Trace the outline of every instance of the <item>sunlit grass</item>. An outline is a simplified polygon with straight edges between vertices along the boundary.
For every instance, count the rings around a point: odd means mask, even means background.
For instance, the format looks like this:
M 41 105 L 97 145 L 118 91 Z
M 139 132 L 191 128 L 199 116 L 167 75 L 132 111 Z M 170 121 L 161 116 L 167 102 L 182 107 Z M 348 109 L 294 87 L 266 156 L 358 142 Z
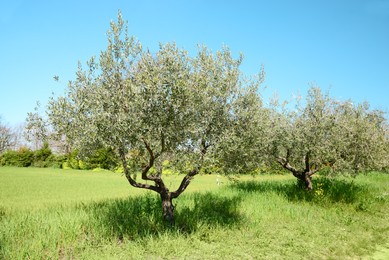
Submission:
M 176 211 L 176 222 L 171 228 L 162 223 L 160 201 L 156 194 L 132 188 L 121 174 L 102 172 L 66 171 L 47 169 L 0 168 L 0 259 L 144 259 L 185 259 L 344 259 L 370 258 L 389 243 L 389 175 L 378 173 L 358 176 L 354 179 L 341 178 L 335 179 L 314 178 L 315 191 L 309 192 L 299 189 L 294 178 L 290 176 L 244 176 L 233 181 L 224 178 L 219 186 L 214 175 L 196 176 L 186 192 L 175 201 Z M 183 176 L 168 176 L 165 180 L 166 184 L 177 185 Z

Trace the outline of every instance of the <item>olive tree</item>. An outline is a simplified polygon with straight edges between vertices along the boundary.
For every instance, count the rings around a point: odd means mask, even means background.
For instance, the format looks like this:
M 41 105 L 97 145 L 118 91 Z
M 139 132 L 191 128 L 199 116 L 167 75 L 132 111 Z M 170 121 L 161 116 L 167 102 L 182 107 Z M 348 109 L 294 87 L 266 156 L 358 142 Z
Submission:
M 302 182 L 307 190 L 312 190 L 312 176 L 325 167 L 330 167 L 333 172 L 342 172 L 351 171 L 355 173 L 368 170 L 382 170 L 388 168 L 388 125 L 383 112 L 379 110 L 370 110 L 367 103 L 354 105 L 351 101 L 339 101 L 322 92 L 319 87 L 311 87 L 305 100 L 298 100 L 296 106 L 275 106 L 271 111 L 270 143 L 268 154 L 285 169 L 289 171 Z
M 282 107 L 278 106 L 272 110 L 271 120 L 272 124 L 270 136 L 269 155 L 273 157 L 283 168 L 291 172 L 297 178 L 301 180 L 307 190 L 312 190 L 312 176 L 325 166 L 332 165 L 337 158 L 335 137 L 337 134 L 336 119 L 334 111 L 334 102 L 327 94 L 323 94 L 319 87 L 311 87 L 305 100 L 298 100 L 295 106 L 287 106 Z
M 370 109 L 370 105 L 366 102 L 359 104 L 355 104 L 350 100 L 345 102 L 339 102 L 337 108 L 339 134 L 337 140 L 337 148 L 339 156 L 337 164 L 338 168 L 346 169 L 351 171 L 355 174 L 363 171 L 380 170 L 388 169 L 389 165 L 388 156 L 389 143 L 388 124 L 383 111 Z
M 258 173 L 258 170 L 263 168 L 266 163 L 267 157 L 267 149 L 269 142 L 270 116 L 269 109 L 264 106 L 262 99 L 259 94 L 260 92 L 260 86 L 264 78 L 263 69 L 259 75 L 255 78 L 244 80 L 244 88 L 240 90 L 233 107 L 233 125 L 229 130 L 227 137 L 224 142 L 221 142 L 218 148 L 217 159 L 220 163 L 223 173 L 247 174 L 249 173 L 253 174 Z
M 143 49 L 139 41 L 129 36 L 126 24 L 119 13 L 117 22 L 112 22 L 108 34 L 108 45 L 106 50 L 102 51 L 98 59 L 92 57 L 87 63 L 87 70 L 80 64 L 74 81 L 70 82 L 65 95 L 51 100 L 48 107 L 48 118 L 58 136 L 66 136 L 68 142 L 82 154 L 87 156 L 89 147 L 101 145 L 111 147 L 117 154 L 121 161 L 127 181 L 134 187 L 151 190 L 159 194 L 162 202 L 163 218 L 170 223 L 174 220 L 173 200 L 185 191 L 194 176 L 198 174 L 204 165 L 212 163 L 219 146 L 227 139 L 229 130 L 234 125 L 233 110 L 242 85 L 239 67 L 243 58 L 234 59 L 229 49 L 225 47 L 214 54 L 205 47 L 200 47 L 196 56 L 191 58 L 186 51 L 178 48 L 174 43 L 160 44 L 159 50 L 155 54 Z M 184 174 L 179 187 L 171 192 L 162 179 L 163 163 L 166 159 Z M 141 180 L 137 180 L 134 175 L 137 168 L 140 172 Z M 131 156 L 131 168 L 128 162 Z

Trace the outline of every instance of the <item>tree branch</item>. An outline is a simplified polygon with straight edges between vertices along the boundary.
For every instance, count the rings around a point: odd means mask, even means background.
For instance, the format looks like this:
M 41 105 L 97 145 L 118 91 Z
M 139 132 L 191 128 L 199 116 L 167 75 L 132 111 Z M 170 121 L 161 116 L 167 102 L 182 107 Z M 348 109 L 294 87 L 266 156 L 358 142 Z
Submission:
M 202 157 L 207 153 L 207 149 L 211 146 L 210 142 L 209 144 L 206 144 L 206 142 L 203 138 L 201 141 L 202 148 L 201 151 Z
M 290 164 L 285 158 L 280 157 L 275 160 L 284 168 L 292 172 L 294 176 L 296 176 L 297 178 L 298 173 L 297 169 L 296 169 L 291 165 Z
M 318 167 L 314 169 L 312 169 L 312 165 L 310 171 L 308 175 L 311 176 L 313 175 L 322 169 L 324 167 Z
M 152 190 L 156 192 L 160 193 L 160 188 L 152 185 L 139 183 L 134 180 L 129 172 L 127 162 L 125 157 L 125 153 L 123 149 L 121 149 L 120 148 L 119 153 L 122 163 L 125 175 L 131 186 L 132 185 L 133 187 L 147 189 Z
M 289 163 L 289 159 L 290 153 L 289 149 L 287 149 L 287 153 L 285 158 L 283 157 L 277 157 L 276 160 L 280 165 L 286 169 L 291 171 L 295 170 Z
M 289 163 L 290 151 L 290 149 L 287 149 L 287 153 L 285 158 L 281 157 L 276 158 L 276 161 L 284 168 L 292 172 L 292 173 L 295 177 L 299 177 L 300 174 L 299 174 L 298 170 Z
M 161 132 L 161 150 L 159 154 L 158 153 L 157 157 L 162 154 L 165 150 L 165 145 L 166 147 L 165 142 L 165 136 L 163 132 Z
M 308 151 L 304 157 L 305 165 L 305 172 L 309 173 L 311 169 L 311 166 L 309 160 L 310 160 L 309 155 L 310 157 L 310 151 Z
M 149 161 L 147 165 L 144 165 L 143 169 L 142 167 L 142 179 L 144 180 L 148 180 L 153 181 L 157 183 L 157 182 L 161 181 L 161 178 L 158 176 L 150 176 L 147 174 L 154 164 L 155 160 L 159 155 L 155 156 L 153 152 L 149 143 L 143 138 L 142 139 L 142 140 L 149 154 Z
M 200 167 L 194 169 L 187 174 L 183 179 L 178 189 L 175 191 L 170 194 L 172 194 L 172 198 L 176 198 L 182 193 L 183 193 L 190 183 L 193 177 L 199 173 Z
M 202 163 L 199 166 L 189 172 L 183 179 L 179 187 L 176 191 L 172 192 L 172 198 L 177 198 L 180 194 L 184 192 L 190 183 L 193 177 L 198 174 L 202 166 Z M 201 162 L 203 162 L 205 156 L 207 152 L 207 149 L 212 145 L 208 144 L 208 146 L 203 138 L 201 141 L 202 146 L 201 153 Z

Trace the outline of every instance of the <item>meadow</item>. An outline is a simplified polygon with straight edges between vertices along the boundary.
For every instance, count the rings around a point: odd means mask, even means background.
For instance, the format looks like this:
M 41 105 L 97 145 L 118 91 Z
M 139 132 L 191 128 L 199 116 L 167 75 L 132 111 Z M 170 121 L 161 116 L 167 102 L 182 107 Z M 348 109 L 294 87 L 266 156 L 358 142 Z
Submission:
M 176 212 L 175 224 L 169 227 L 163 223 L 160 202 L 156 194 L 131 187 L 122 174 L 106 172 L 27 168 L 0 167 L 0 259 L 222 259 L 389 259 L 389 175 L 375 172 L 360 175 L 355 178 L 340 177 L 333 179 L 314 177 L 314 191 L 307 192 L 299 187 L 293 177 L 288 175 L 275 175 L 245 176 L 228 179 L 222 176 L 222 183 L 218 186 L 215 175 L 196 176 L 184 194 L 175 200 Z M 164 181 L 173 187 L 178 185 L 181 176 L 168 176 Z

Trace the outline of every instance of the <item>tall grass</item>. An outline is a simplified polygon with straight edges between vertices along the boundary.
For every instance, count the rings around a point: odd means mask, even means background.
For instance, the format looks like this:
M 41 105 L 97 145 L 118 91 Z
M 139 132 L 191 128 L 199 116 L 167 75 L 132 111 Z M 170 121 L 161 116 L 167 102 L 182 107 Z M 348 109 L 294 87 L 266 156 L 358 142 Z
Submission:
M 60 259 L 64 258 L 91 259 L 137 259 L 142 258 L 238 259 L 342 259 L 369 258 L 377 249 L 389 243 L 389 176 L 378 173 L 358 176 L 354 179 L 334 179 L 316 178 L 312 193 L 301 190 L 294 179 L 282 176 L 244 177 L 231 184 L 225 179 L 223 185 L 217 186 L 214 176 L 197 176 L 192 183 L 192 189 L 174 201 L 176 208 L 176 219 L 173 226 L 164 226 L 159 198 L 153 193 L 136 193 L 126 182 L 124 177 L 108 173 L 70 172 L 27 169 L 23 171 L 13 168 L 0 168 L 1 195 L 0 200 L 0 259 Z M 15 181 L 20 173 L 24 183 L 30 183 L 30 189 L 25 194 L 22 189 L 15 200 L 12 184 L 6 182 Z M 38 196 L 43 186 L 47 194 L 56 194 L 62 201 Z M 92 186 L 79 185 L 85 193 L 78 191 L 77 184 L 84 181 L 84 176 Z M 171 185 L 180 180 L 171 177 Z M 5 177 L 14 174 L 16 179 Z M 57 188 L 47 183 L 57 183 Z M 33 206 L 28 204 L 29 199 Z M 79 195 L 75 196 L 70 191 Z

